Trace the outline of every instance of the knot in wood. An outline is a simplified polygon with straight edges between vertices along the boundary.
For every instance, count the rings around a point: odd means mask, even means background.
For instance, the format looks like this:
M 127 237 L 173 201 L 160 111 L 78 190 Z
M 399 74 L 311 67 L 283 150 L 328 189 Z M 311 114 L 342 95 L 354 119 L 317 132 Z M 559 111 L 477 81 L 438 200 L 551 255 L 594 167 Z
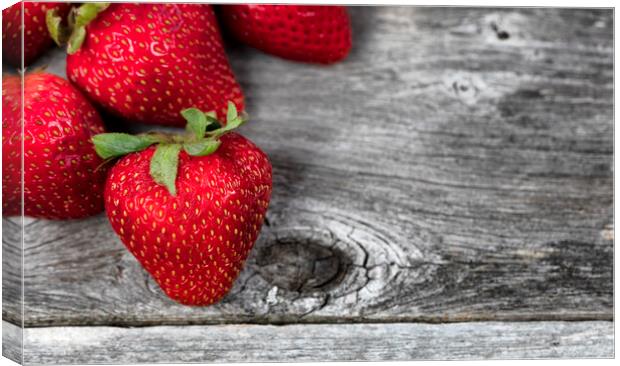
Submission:
M 270 284 L 290 291 L 303 292 L 312 292 L 334 286 L 341 280 L 342 273 L 345 268 L 344 264 L 348 261 L 344 253 L 332 248 L 333 243 L 328 238 L 317 236 L 305 231 L 297 231 L 284 236 L 273 237 L 271 241 L 257 249 L 256 260 L 256 270 Z

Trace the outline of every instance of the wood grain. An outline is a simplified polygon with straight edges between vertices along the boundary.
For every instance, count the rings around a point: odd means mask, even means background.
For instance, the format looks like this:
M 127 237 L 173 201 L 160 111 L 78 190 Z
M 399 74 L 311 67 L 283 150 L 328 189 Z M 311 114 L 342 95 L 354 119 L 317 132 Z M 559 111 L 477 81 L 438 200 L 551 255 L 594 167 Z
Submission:
M 12 360 L 20 364 L 23 364 L 23 328 L 14 325 L 14 324 L 3 321 L 2 324 L 2 356 Z
M 252 121 L 241 131 L 266 151 L 274 167 L 274 193 L 264 230 L 234 290 L 218 305 L 202 308 L 183 307 L 167 299 L 116 238 L 103 215 L 84 220 L 66 222 L 32 221 L 25 226 L 25 322 L 27 326 L 60 325 L 129 325 L 245 323 L 390 322 L 440 322 L 486 320 L 612 320 L 613 208 L 613 52 L 613 10 L 416 8 L 412 7 L 353 7 L 354 47 L 349 60 L 328 68 L 283 61 L 239 45 L 229 44 L 230 61 L 245 92 Z M 63 54 L 57 51 L 41 62 L 50 64 L 50 70 L 64 75 Z M 17 322 L 19 309 L 10 304 L 2 309 L 5 321 Z M 432 357 L 421 348 L 394 355 Z M 32 340 L 60 329 L 32 330 Z M 609 329 L 609 323 L 584 323 L 576 328 L 596 324 L 601 333 Z M 355 358 L 359 348 L 335 359 Z M 488 355 L 500 355 L 501 349 L 487 348 Z M 140 353 L 131 353 L 127 359 L 139 361 Z M 456 349 L 440 357 L 458 357 Z M 526 332 L 520 340 L 537 341 Z M 198 350 L 194 357 L 210 357 Z
M 90 327 L 66 327 L 32 328 L 25 331 L 26 345 L 24 360 L 27 364 L 82 364 L 86 363 L 109 364 L 128 364 L 149 362 L 168 363 L 191 362 L 262 362 L 347 361 L 366 360 L 385 361 L 418 359 L 435 360 L 457 359 L 461 360 L 478 359 L 543 358 L 571 357 L 594 358 L 613 357 L 613 322 L 538 322 L 504 323 L 480 323 L 440 324 L 436 325 L 403 323 L 394 324 L 302 325 L 273 326 L 267 325 L 159 326 L 140 328 Z
M 22 281 L 23 275 L 22 271 L 23 267 L 23 250 L 22 246 L 23 232 L 23 221 L 21 217 L 2 217 L 2 295 L 3 315 L 10 311 L 12 321 L 16 324 L 21 324 L 23 319 L 22 314 L 22 308 L 23 302 L 22 294 L 23 290 Z

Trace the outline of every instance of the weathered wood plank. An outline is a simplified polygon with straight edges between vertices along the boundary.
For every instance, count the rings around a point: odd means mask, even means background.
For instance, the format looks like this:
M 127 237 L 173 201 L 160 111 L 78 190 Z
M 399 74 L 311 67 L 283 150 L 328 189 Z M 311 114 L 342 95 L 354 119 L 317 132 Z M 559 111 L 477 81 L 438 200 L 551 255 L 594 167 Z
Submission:
M 26 225 L 25 323 L 31 325 L 121 324 L 130 325 L 241 322 L 323 322 L 569 319 L 612 319 L 613 52 L 613 11 L 574 9 L 484 9 L 390 7 L 359 7 L 352 9 L 356 45 L 348 61 L 328 68 L 278 60 L 238 45 L 229 46 L 231 62 L 245 92 L 252 121 L 242 131 L 267 152 L 274 166 L 274 192 L 267 225 L 232 293 L 220 304 L 205 308 L 182 307 L 167 299 L 116 238 L 103 217 L 61 223 L 34 221 Z M 62 53 L 50 54 L 51 71 L 63 72 Z M 3 316 L 13 322 L 17 308 L 7 307 Z
M 502 323 L 485 323 L 415 324 L 410 323 L 326 325 L 315 324 L 278 326 L 264 325 L 163 326 L 132 328 L 98 327 L 70 327 L 26 328 L 24 358 L 26 364 L 48 364 L 119 363 L 128 364 L 148 362 L 168 363 L 189 362 L 222 362 L 351 361 L 358 360 L 377 361 L 425 359 L 429 360 L 446 359 L 572 358 L 613 358 L 613 322 L 536 322 Z
M 10 311 L 10 319 L 16 324 L 21 324 L 23 318 L 22 315 L 22 279 L 23 275 L 22 271 L 23 253 L 22 247 L 23 231 L 23 223 L 21 217 L 3 217 L 1 222 L 2 234 L 2 294 L 3 316 Z M 5 338 L 3 332 L 3 339 Z
M 22 348 L 23 333 L 23 329 L 20 327 L 10 323 L 3 321 L 2 326 L 2 356 L 21 364 L 23 360 L 22 361 L 23 346 Z

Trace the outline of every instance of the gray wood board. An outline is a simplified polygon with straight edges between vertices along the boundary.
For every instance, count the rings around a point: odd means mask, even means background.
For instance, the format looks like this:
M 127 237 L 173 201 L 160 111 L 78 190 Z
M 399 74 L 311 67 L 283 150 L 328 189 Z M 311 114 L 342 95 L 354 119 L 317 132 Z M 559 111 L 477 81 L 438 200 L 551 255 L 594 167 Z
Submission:
M 23 342 L 22 344 L 23 336 L 23 328 L 14 325 L 14 324 L 3 321 L 2 324 L 2 355 L 18 363 L 23 364 Z
M 22 247 L 23 231 L 23 225 L 21 217 L 3 217 L 1 222 L 2 224 L 2 299 L 3 309 L 6 308 L 11 312 L 13 322 L 20 325 L 22 321 L 21 311 L 22 305 L 22 281 L 23 275 L 22 271 L 23 253 Z
M 423 324 L 417 323 L 327 325 L 323 324 L 278 326 L 266 325 L 157 326 L 142 328 L 100 327 L 64 327 L 26 328 L 25 335 L 24 363 L 29 364 L 52 364 L 117 363 L 128 364 L 150 362 L 166 363 L 191 362 L 243 362 L 342 361 L 365 360 L 382 361 L 424 359 L 432 360 L 447 359 L 469 360 L 474 359 L 549 358 L 613 358 L 613 322 L 594 322 L 552 322 Z M 5 322 L 4 327 L 16 327 Z
M 487 9 L 391 7 L 353 7 L 354 49 L 346 62 L 327 67 L 288 62 L 230 42 L 228 48 L 234 71 L 243 87 L 252 120 L 241 131 L 265 150 L 274 165 L 274 191 L 264 230 L 234 289 L 220 304 L 202 308 L 184 307 L 167 299 L 114 235 L 104 215 L 72 222 L 29 221 L 25 227 L 25 325 L 156 325 L 161 324 L 469 321 L 478 320 L 612 320 L 613 214 L 613 11 L 576 9 Z M 53 52 L 44 61 L 50 70 L 64 75 L 63 52 Z M 17 321 L 19 309 L 9 304 L 2 309 L 5 320 Z M 413 351 L 425 358 L 423 349 Z

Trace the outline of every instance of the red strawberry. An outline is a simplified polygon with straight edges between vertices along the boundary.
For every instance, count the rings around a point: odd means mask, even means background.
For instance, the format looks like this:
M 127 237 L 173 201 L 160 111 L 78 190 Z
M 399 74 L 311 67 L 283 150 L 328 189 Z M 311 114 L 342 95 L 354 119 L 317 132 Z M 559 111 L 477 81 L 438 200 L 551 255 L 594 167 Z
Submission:
M 68 3 L 38 2 L 20 2 L 2 11 L 2 33 L 3 55 L 4 60 L 15 66 L 21 66 L 21 57 L 22 50 L 21 45 L 22 4 L 24 16 L 23 19 L 25 27 L 24 36 L 24 65 L 30 64 L 52 45 L 53 42 L 46 27 L 46 12 L 51 9 L 55 9 L 60 16 L 65 16 L 71 7 Z
M 105 172 L 96 169 L 103 162 L 96 154 L 90 137 L 105 130 L 96 111 L 83 96 L 67 81 L 51 74 L 38 72 L 25 75 L 23 104 L 24 112 L 24 213 L 29 216 L 53 219 L 81 218 L 103 211 L 103 191 Z M 20 177 L 22 155 L 21 150 L 21 76 L 3 76 L 2 109 L 3 113 L 2 130 L 3 161 L 2 170 L 3 211 L 5 215 L 20 215 L 21 198 Z
M 126 246 L 170 298 L 187 305 L 207 305 L 218 301 L 230 290 L 259 233 L 268 205 L 272 188 L 272 168 L 265 154 L 250 141 L 235 133 L 224 134 L 241 124 L 243 120 L 236 115 L 234 104 L 230 103 L 231 107 L 225 127 L 209 131 L 208 123 L 214 119 L 193 108 L 182 112 L 189 122 L 189 133 L 182 135 L 150 134 L 134 136 L 114 133 L 95 136 L 94 141 L 98 153 L 105 159 L 129 153 L 110 170 L 105 189 L 105 207 L 111 225 Z
M 243 96 L 230 67 L 224 49 L 214 13 L 210 5 L 188 4 L 118 4 L 89 3 L 83 5 L 69 15 L 77 24 L 86 23 L 86 28 L 76 27 L 68 40 L 67 76 L 93 100 L 109 111 L 127 120 L 144 123 L 183 126 L 185 122 L 178 112 L 184 108 L 195 106 L 204 110 L 215 110 L 221 117 L 225 114 L 228 100 L 232 100 L 239 109 L 243 109 Z M 57 34 L 61 44 L 66 33 L 57 26 L 52 32 Z
M 221 17 L 228 30 L 239 40 L 262 51 L 284 58 L 298 61 L 328 64 L 343 60 L 348 54 L 351 47 L 351 31 L 349 18 L 346 8 L 342 6 L 284 5 L 261 5 L 241 4 L 237 5 L 221 5 Z

